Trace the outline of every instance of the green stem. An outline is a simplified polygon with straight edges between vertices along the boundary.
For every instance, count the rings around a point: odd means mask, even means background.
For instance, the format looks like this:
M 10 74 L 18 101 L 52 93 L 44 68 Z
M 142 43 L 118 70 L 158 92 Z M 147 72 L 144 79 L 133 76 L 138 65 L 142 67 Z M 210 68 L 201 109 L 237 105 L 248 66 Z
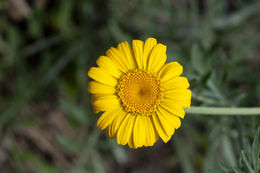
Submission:
M 243 108 L 225 107 L 203 107 L 191 106 L 190 109 L 185 109 L 186 113 L 192 114 L 196 114 L 213 115 L 260 115 L 260 107 Z

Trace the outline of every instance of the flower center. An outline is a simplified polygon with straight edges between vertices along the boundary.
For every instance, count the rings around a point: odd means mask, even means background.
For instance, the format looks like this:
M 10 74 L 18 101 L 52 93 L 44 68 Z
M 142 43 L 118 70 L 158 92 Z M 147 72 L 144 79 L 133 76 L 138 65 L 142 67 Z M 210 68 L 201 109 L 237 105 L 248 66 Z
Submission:
M 152 113 L 159 103 L 162 96 L 162 88 L 160 79 L 158 77 L 141 70 L 136 70 L 129 72 L 124 75 L 120 78 L 119 83 L 117 87 L 117 94 L 120 100 L 122 105 L 128 113 L 129 112 L 130 112 L 134 114 L 143 114 L 148 115 Z

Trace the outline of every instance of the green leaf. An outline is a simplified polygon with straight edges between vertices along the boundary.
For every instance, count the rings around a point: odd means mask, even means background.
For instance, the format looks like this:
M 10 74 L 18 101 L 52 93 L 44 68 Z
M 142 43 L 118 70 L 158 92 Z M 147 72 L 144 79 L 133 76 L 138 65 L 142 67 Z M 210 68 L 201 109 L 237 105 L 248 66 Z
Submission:
M 56 136 L 56 142 L 63 148 L 67 151 L 71 153 L 76 154 L 80 152 L 82 148 L 75 140 L 67 136 L 63 135 L 58 135 L 60 136 Z
M 232 168 L 232 170 L 236 173 L 245 173 L 243 171 L 238 168 Z
M 89 117 L 88 119 L 87 113 L 84 111 L 85 110 L 74 103 L 68 101 L 62 100 L 61 100 L 60 104 L 62 108 L 66 111 L 68 116 L 74 121 L 79 124 L 86 125 L 90 124 L 91 121 Z
M 247 156 L 244 150 L 241 151 L 241 156 L 243 161 L 250 173 L 254 173 L 254 172 L 251 166 Z
M 202 86 L 205 86 L 210 78 L 212 74 L 212 71 L 209 71 L 204 74 L 206 75 L 203 75 L 200 82 Z
M 214 26 L 219 29 L 223 29 L 236 26 L 242 24 L 244 22 L 251 16 L 255 13 L 259 12 L 260 8 L 260 3 L 259 1 L 255 3 L 253 3 L 251 4 L 239 11 L 230 15 L 231 16 L 226 16 L 216 19 L 214 23 Z
M 253 165 L 255 173 L 258 173 L 260 168 L 260 157 L 259 159 L 260 155 L 260 126 L 259 126 L 254 139 L 252 146 L 252 155 Z
M 229 164 L 232 168 L 233 167 L 237 166 L 236 163 L 235 155 L 234 154 L 231 141 L 230 138 L 228 138 L 225 134 L 222 139 L 223 151 L 223 153 L 228 163 L 228 166 Z
M 191 53 L 191 61 L 193 66 L 195 70 L 201 74 L 203 74 L 205 71 L 205 66 L 203 62 L 203 54 L 201 50 L 198 45 L 199 44 L 195 44 L 192 46 Z
M 61 3 L 59 7 L 60 7 L 58 11 L 56 22 L 57 22 L 58 26 L 62 33 L 66 34 L 64 35 L 68 35 L 72 34 L 72 30 L 74 29 L 73 18 L 72 20 L 73 15 L 74 5 L 75 5 L 75 1 L 71 0 L 65 0 L 67 1 L 63 1 L 63 3 Z
M 50 163 L 45 160 L 39 155 L 33 152 L 29 151 L 25 151 L 21 149 L 18 145 L 14 144 L 15 145 L 11 147 L 13 147 L 11 153 L 13 159 L 13 163 L 16 168 L 18 172 L 23 172 L 27 170 L 27 171 L 29 170 L 25 168 L 24 165 L 28 165 L 33 170 L 32 172 L 36 171 L 38 173 L 61 173 L 62 171 L 54 165 Z
M 6 7 L 6 1 L 0 1 L 0 10 L 7 8 Z
M 186 147 L 186 149 L 184 148 L 185 146 L 188 147 L 180 137 L 176 135 L 174 140 L 173 143 L 176 149 L 177 153 L 178 156 L 181 161 L 180 160 L 180 164 L 182 168 L 183 172 L 188 173 L 195 173 L 195 171 L 190 157 L 189 156 L 187 149 Z
M 126 163 L 127 163 L 128 158 L 127 157 L 126 152 L 122 149 L 123 148 L 119 146 L 114 142 L 116 141 L 111 141 L 112 151 L 115 158 L 118 163 L 122 165 Z

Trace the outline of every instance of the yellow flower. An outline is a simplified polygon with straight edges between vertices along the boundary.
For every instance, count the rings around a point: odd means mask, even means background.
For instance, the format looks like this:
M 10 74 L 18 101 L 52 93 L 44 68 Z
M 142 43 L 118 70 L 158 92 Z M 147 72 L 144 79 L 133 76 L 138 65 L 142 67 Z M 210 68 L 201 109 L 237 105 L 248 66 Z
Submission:
M 181 124 L 180 118 L 184 118 L 185 113 L 183 108 L 189 108 L 191 101 L 191 91 L 188 89 L 189 85 L 187 78 L 181 76 L 183 70 L 182 66 L 177 62 L 165 63 L 167 58 L 166 53 L 166 46 L 162 44 L 157 44 L 157 40 L 153 38 L 148 38 L 145 42 L 138 40 L 132 40 L 132 49 L 127 41 L 118 44 L 117 48 L 112 47 L 106 52 L 106 56 L 100 56 L 97 61 L 98 67 L 91 67 L 87 75 L 94 80 L 88 83 L 88 90 L 92 95 L 92 104 L 96 113 L 103 112 L 102 116 L 97 120 L 97 126 L 102 130 L 106 129 L 109 137 L 112 138 L 117 137 L 117 144 L 124 145 L 128 144 L 130 148 L 136 148 L 144 146 L 153 146 L 159 137 L 166 143 L 180 126 Z

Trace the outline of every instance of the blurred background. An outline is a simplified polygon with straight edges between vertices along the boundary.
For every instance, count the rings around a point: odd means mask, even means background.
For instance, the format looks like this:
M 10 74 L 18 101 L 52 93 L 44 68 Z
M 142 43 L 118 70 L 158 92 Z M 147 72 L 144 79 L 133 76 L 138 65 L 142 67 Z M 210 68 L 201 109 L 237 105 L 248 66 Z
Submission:
M 257 173 L 256 166 L 260 167 L 259 163 L 260 139 L 256 134 L 257 128 L 260 124 L 260 117 L 254 116 L 228 116 L 186 115 L 181 127 L 175 133 L 171 141 L 165 144 L 160 140 L 153 147 L 134 150 L 121 146 L 116 145 L 116 141 L 108 139 L 105 133 L 98 130 L 95 124 L 99 116 L 94 114 L 90 105 L 90 98 L 87 92 L 87 83 L 89 79 L 86 74 L 90 66 L 95 66 L 95 62 L 99 55 L 104 55 L 109 46 L 115 46 L 122 41 L 129 41 L 136 39 L 144 40 L 149 37 L 155 37 L 160 42 L 167 45 L 168 61 L 179 61 L 184 67 L 184 75 L 188 77 L 193 92 L 192 105 L 213 106 L 244 107 L 260 106 L 260 1 L 252 0 L 105 0 L 0 0 L 0 173 L 119 173 L 170 173 L 174 172 L 183 173 L 243 173 Z

